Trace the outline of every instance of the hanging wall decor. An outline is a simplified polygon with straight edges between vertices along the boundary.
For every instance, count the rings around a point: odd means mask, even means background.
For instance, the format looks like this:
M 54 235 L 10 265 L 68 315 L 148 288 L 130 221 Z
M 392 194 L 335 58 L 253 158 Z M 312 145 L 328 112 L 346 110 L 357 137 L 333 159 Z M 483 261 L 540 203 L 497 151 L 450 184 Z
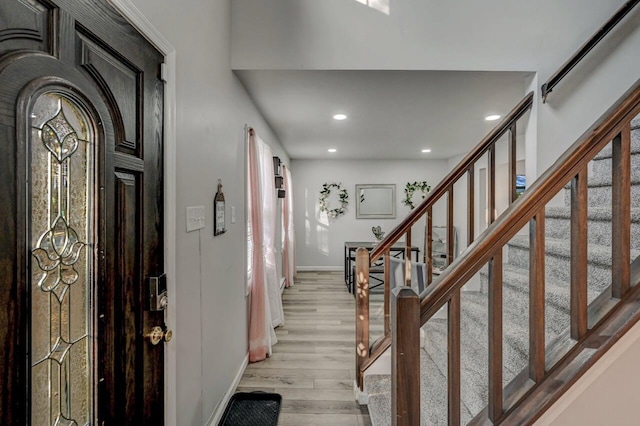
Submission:
M 345 209 L 348 204 L 349 195 L 346 189 L 343 188 L 340 183 L 332 183 L 330 184 L 324 183 L 323 188 L 320 192 L 319 202 L 320 204 L 320 212 L 326 212 L 328 217 L 335 218 L 345 213 Z M 340 206 L 341 207 L 330 209 L 328 205 L 328 199 L 331 193 L 333 187 L 336 190 L 339 198 Z
M 427 181 L 423 181 L 419 182 L 415 181 L 412 183 L 408 182 L 404 190 L 405 194 L 405 198 L 402 203 L 409 206 L 412 211 L 415 207 L 413 200 L 413 196 L 415 191 L 421 191 L 421 199 L 425 199 L 427 194 L 431 188 Z
M 219 179 L 217 192 L 214 198 L 214 236 L 220 235 L 226 232 L 225 225 L 225 200 L 224 195 L 222 191 L 222 186 L 221 179 Z

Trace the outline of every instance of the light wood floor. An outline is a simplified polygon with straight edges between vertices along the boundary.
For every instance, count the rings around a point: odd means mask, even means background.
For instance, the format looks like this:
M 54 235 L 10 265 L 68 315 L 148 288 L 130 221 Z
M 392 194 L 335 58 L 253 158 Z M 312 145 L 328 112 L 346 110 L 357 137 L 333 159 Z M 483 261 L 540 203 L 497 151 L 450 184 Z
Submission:
M 355 330 L 355 298 L 346 289 L 342 272 L 299 272 L 295 286 L 284 290 L 283 305 L 286 325 L 276 328 L 278 343 L 273 346 L 273 354 L 268 360 L 248 365 L 237 391 L 251 392 L 257 390 L 280 393 L 283 397 L 279 425 L 311 426 L 340 425 L 360 426 L 371 425 L 366 406 L 359 406 L 354 399 L 355 356 L 354 352 Z

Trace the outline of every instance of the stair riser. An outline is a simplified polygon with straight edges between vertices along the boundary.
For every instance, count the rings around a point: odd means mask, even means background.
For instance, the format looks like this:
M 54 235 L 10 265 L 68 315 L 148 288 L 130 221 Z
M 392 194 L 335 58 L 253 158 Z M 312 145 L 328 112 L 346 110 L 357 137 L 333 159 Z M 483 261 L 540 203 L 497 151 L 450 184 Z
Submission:
M 569 283 L 571 266 L 569 255 L 563 256 L 554 255 L 547 253 L 545 260 L 545 267 L 547 276 L 557 281 Z M 598 294 L 604 290 L 611 282 L 611 268 L 610 266 L 589 262 L 588 267 L 588 279 L 590 290 Z M 529 270 L 529 250 L 518 246 L 513 246 L 509 246 L 508 260 L 509 264 L 526 270 Z
M 603 186 L 601 187 L 590 187 L 588 193 L 588 205 L 591 207 L 595 207 L 612 206 L 612 195 L 611 186 Z M 635 208 L 640 208 L 640 184 L 633 184 L 631 187 L 631 206 Z M 570 196 L 571 192 L 569 188 L 565 188 L 564 193 L 564 199 L 565 205 L 570 205 Z
M 461 362 L 463 369 L 462 378 L 464 391 L 462 395 L 463 401 L 467 406 L 479 410 L 486 401 L 486 396 L 488 331 L 487 326 L 487 309 L 486 294 L 482 303 L 478 303 L 479 297 L 478 293 L 473 292 L 474 298 L 470 299 L 468 294 L 462 294 L 461 322 Z M 521 306 L 514 303 L 516 299 L 520 301 L 527 299 L 524 303 L 528 303 L 528 298 L 519 291 L 505 287 L 503 309 L 503 363 L 503 379 L 505 385 L 528 366 L 528 315 L 522 315 Z M 441 372 L 446 375 L 447 369 L 447 361 L 446 322 L 441 320 L 428 323 L 424 328 L 425 332 L 425 349 L 430 355 Z M 563 332 L 568 325 L 568 317 L 566 313 L 560 321 L 563 325 Z M 548 336 L 548 341 L 560 333 L 549 329 Z M 552 314 L 547 321 L 547 325 L 554 325 L 555 318 Z M 524 312 L 529 312 L 527 307 Z
M 528 331 L 529 301 L 528 283 L 513 283 L 506 277 L 503 283 L 503 315 L 505 324 L 514 321 L 519 321 L 520 325 Z M 559 335 L 566 330 L 569 318 L 569 290 L 564 291 L 546 292 L 545 313 L 545 321 L 547 341 Z M 485 274 L 481 274 L 481 288 L 484 293 L 488 287 L 488 276 Z M 524 351 L 528 350 L 526 343 L 520 348 Z
M 606 158 L 602 159 L 595 159 L 592 163 L 593 167 L 591 173 L 592 176 L 597 176 L 606 177 L 611 176 L 612 170 L 611 162 L 611 158 Z M 640 152 L 632 154 L 631 159 L 631 170 L 632 176 L 640 176 Z
M 504 349 L 505 354 L 510 354 L 505 359 L 505 368 L 513 373 L 519 373 L 525 363 L 528 350 L 528 315 L 524 315 L 514 307 L 512 297 L 522 298 L 522 294 L 516 291 L 505 289 L 504 295 L 503 312 L 504 334 L 506 342 Z M 488 338 L 487 321 L 488 315 L 486 301 L 480 306 L 474 306 L 469 302 L 465 300 L 466 296 L 463 292 L 462 298 L 461 317 L 461 331 L 466 340 L 486 347 Z M 446 370 L 446 363 L 437 365 Z M 425 343 L 428 333 L 425 329 Z M 515 361 L 510 362 L 506 359 Z
M 528 330 L 525 316 L 523 324 L 523 318 L 510 310 L 505 309 L 503 315 L 503 339 L 504 378 L 506 382 L 511 380 L 527 365 L 528 339 Z M 487 321 L 488 313 L 486 305 L 479 309 L 471 309 L 470 304 L 464 301 L 465 295 L 462 295 L 462 301 L 461 330 L 468 344 L 480 345 L 487 346 L 488 336 Z
M 640 152 L 640 126 L 634 126 L 632 123 L 631 130 L 631 153 L 636 153 Z M 612 145 L 611 143 L 596 155 L 595 159 L 610 158 L 612 155 Z
M 611 222 L 591 220 L 588 223 L 588 243 L 608 246 L 611 244 Z M 567 218 L 558 218 L 546 217 L 546 236 L 552 238 L 569 241 L 570 237 L 570 220 Z M 640 223 L 631 223 L 631 248 L 640 249 Z
M 463 370 L 461 373 L 461 401 L 468 408 L 472 415 L 474 415 L 481 411 L 486 405 L 488 400 L 487 381 L 487 359 L 486 345 L 473 347 L 474 351 L 469 350 L 472 349 L 463 342 L 461 346 L 461 366 Z M 428 323 L 424 326 L 425 332 L 425 350 L 429 354 L 440 371 L 445 375 L 447 374 L 447 351 L 446 322 L 442 321 L 435 325 Z
M 528 352 L 528 341 L 526 340 L 529 332 L 529 297 L 528 284 L 518 283 L 514 284 L 507 280 L 504 280 L 502 288 L 502 308 L 505 327 L 508 325 L 515 325 L 514 329 L 523 336 L 518 336 L 523 343 L 520 345 L 515 345 L 517 349 L 524 353 Z M 547 341 L 565 331 L 566 327 L 564 324 L 568 318 L 569 314 L 569 290 L 565 291 L 546 292 L 545 315 L 545 321 Z M 486 274 L 481 274 L 481 292 L 486 294 L 488 286 L 488 278 Z M 486 321 L 486 318 L 478 318 L 478 320 Z

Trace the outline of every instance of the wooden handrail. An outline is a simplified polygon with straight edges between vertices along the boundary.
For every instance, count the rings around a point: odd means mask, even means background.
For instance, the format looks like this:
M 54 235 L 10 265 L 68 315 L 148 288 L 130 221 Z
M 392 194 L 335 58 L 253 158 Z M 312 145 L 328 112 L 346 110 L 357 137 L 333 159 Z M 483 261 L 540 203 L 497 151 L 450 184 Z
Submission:
M 626 3 L 594 34 L 553 74 L 541 87 L 543 104 L 545 102 L 548 95 L 559 82 L 587 55 L 614 27 L 640 2 L 640 0 L 631 0 Z
M 515 201 L 478 237 L 468 236 L 469 245 L 466 251 L 443 271 L 438 280 L 430 284 L 421 296 L 419 325 L 423 325 L 447 303 L 448 307 L 447 345 L 448 361 L 447 386 L 449 423 L 459 424 L 460 402 L 460 294 L 463 286 L 488 263 L 489 267 L 488 289 L 489 371 L 488 379 L 489 405 L 471 422 L 478 425 L 487 421 L 497 423 L 513 418 L 515 407 L 531 405 L 530 395 L 540 395 L 541 389 L 547 389 L 547 379 L 555 376 L 558 368 L 580 358 L 580 350 L 607 321 L 621 321 L 628 313 L 612 310 L 626 305 L 629 296 L 637 297 L 640 289 L 631 287 L 640 282 L 640 257 L 630 267 L 630 190 L 630 144 L 631 120 L 640 114 L 640 79 L 636 84 L 622 97 L 587 131 L 520 197 Z M 569 350 L 556 343 L 547 349 L 545 344 L 545 206 L 571 183 L 571 244 L 570 327 L 566 334 L 578 342 Z M 529 327 L 529 366 L 506 387 L 502 385 L 503 357 L 502 304 L 503 248 L 528 223 L 530 224 Z M 614 266 L 611 286 L 587 306 L 587 240 L 583 231 L 587 223 L 587 166 L 610 142 L 612 146 L 612 184 L 618 187 L 612 191 L 612 253 Z M 361 387 L 363 373 L 392 343 L 392 337 L 386 334 L 371 354 L 362 355 L 357 366 L 358 379 Z M 564 392 L 585 369 L 582 365 L 568 375 L 557 392 Z M 367 257 L 364 248 L 361 252 L 359 269 L 362 274 L 368 270 L 368 264 L 376 254 Z M 404 222 L 409 228 L 396 227 L 395 234 L 408 236 L 416 218 L 412 217 Z M 440 194 L 452 197 L 452 182 L 438 186 Z M 449 176 L 462 176 L 474 166 L 465 163 Z M 431 215 L 433 197 L 421 204 L 421 211 Z M 361 289 L 365 291 L 367 279 L 363 277 Z M 549 401 L 536 402 L 541 406 L 548 407 Z M 633 318 L 640 318 L 640 308 Z M 486 148 L 494 151 L 494 143 Z M 452 223 L 448 213 L 448 227 Z M 448 202 L 449 213 L 452 207 Z
M 356 350 L 358 354 L 356 358 L 357 380 L 359 387 L 363 388 L 363 373 L 390 345 L 389 333 L 390 329 L 389 307 L 390 283 L 389 268 L 385 266 L 384 274 L 384 328 L 385 338 L 378 342 L 375 348 L 370 349 L 370 353 L 365 353 L 364 348 L 369 348 L 369 326 L 368 267 L 378 260 L 381 256 L 385 256 L 385 264 L 389 266 L 388 257 L 390 248 L 403 237 L 405 238 L 405 285 L 411 285 L 411 230 L 413 225 L 425 215 L 427 216 L 427 225 L 425 229 L 425 261 L 427 265 L 426 278 L 426 285 L 432 284 L 432 216 L 434 204 L 447 194 L 447 225 L 446 266 L 453 262 L 454 255 L 453 200 L 454 184 L 466 175 L 466 182 L 472 186 L 468 191 L 470 212 L 469 217 L 471 221 L 474 217 L 473 206 L 474 191 L 473 187 L 475 167 L 479 159 L 489 151 L 495 159 L 495 146 L 502 136 L 509 132 L 509 162 L 515 162 L 516 124 L 532 107 L 534 92 L 529 92 L 486 137 L 442 180 L 410 214 L 380 242 L 367 258 L 369 265 L 356 263 L 358 285 L 356 289 L 356 319 L 357 323 Z M 474 225 L 469 223 L 468 228 L 472 234 L 468 236 L 469 242 L 473 240 Z M 511 180 L 515 180 L 515 164 L 510 164 Z M 364 263 L 366 250 L 362 249 L 359 260 Z M 459 307 L 454 304 L 453 312 L 459 311 Z M 452 341 L 452 346 L 456 346 L 458 342 Z M 490 199 L 495 200 L 493 194 Z M 511 196 L 509 202 L 514 201 Z M 493 186 L 495 191 L 495 178 Z M 495 172 L 495 166 L 491 169 Z
M 462 287 L 488 263 L 488 321 L 489 339 L 488 406 L 473 420 L 472 424 L 482 424 L 488 421 L 494 424 L 521 416 L 530 420 L 537 417 L 531 413 L 521 414 L 515 410 L 520 404 L 529 405 L 535 400 L 538 407 L 549 407 L 549 400 L 539 401 L 547 383 L 544 379 L 554 376 L 560 366 L 573 362 L 574 367 L 566 375 L 554 392 L 554 399 L 562 394 L 586 369 L 587 360 L 580 365 L 584 343 L 603 330 L 602 326 L 610 317 L 620 321 L 640 317 L 622 308 L 629 294 L 638 294 L 638 287 L 631 292 L 631 284 L 639 281 L 638 266 L 639 258 L 634 261 L 634 273 L 630 264 L 630 211 L 631 177 L 630 156 L 631 120 L 640 114 L 640 80 L 586 132 L 515 202 L 442 274 L 439 281 L 428 287 L 421 302 L 421 326 L 448 302 L 450 314 L 449 321 L 460 321 L 456 316 L 451 316 L 451 303 L 457 303 Z M 570 242 L 570 326 L 567 334 L 578 344 L 567 350 L 551 347 L 550 351 L 545 351 L 545 281 L 544 214 L 547 203 L 567 186 L 570 182 L 571 231 Z M 504 246 L 528 223 L 530 224 L 529 339 L 529 365 L 507 388 L 503 388 L 502 281 L 503 267 L 502 255 Z M 612 285 L 589 306 L 587 300 L 588 265 L 587 252 L 588 242 L 586 237 L 588 201 L 588 165 L 611 142 L 612 148 Z M 456 402 L 459 371 L 450 371 L 448 393 Z M 455 327 L 447 332 L 449 340 L 457 341 L 459 330 Z M 593 360 L 602 355 L 604 347 L 589 355 Z M 457 417 L 450 412 L 449 419 L 457 423 Z M 449 363 L 456 362 L 455 356 Z
M 371 253 L 370 258 L 372 262 L 380 258 L 387 249 L 400 240 L 413 225 L 424 216 L 428 209 L 434 205 L 440 198 L 448 193 L 450 187 L 460 179 L 488 150 L 492 146 L 507 132 L 511 129 L 512 125 L 528 111 L 532 105 L 534 93 L 531 92 L 526 95 L 492 131 L 437 185 L 429 192 L 424 200 L 397 226 L 376 247 Z
M 463 255 L 454 261 L 453 265 L 445 270 L 438 281 L 429 287 L 421 301 L 421 325 L 425 324 L 451 297 L 459 289 L 491 259 L 496 251 L 500 249 L 509 241 L 575 176 L 636 116 L 640 113 L 640 80 L 586 132 L 514 203 L 473 243 Z

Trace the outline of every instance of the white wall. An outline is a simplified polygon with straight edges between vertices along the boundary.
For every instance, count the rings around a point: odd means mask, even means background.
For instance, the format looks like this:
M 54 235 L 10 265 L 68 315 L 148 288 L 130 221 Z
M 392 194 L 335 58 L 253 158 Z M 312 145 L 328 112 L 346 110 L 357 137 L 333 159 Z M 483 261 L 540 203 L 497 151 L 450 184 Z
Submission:
M 539 426 L 546 425 L 558 426 L 569 425 L 594 426 L 606 425 L 627 426 L 638 425 L 639 419 L 637 412 L 637 389 L 640 382 L 640 369 L 637 365 L 640 358 L 640 324 L 636 324 L 633 328 L 618 341 L 615 345 L 562 396 L 554 404 L 535 424 Z
M 229 1 L 179 1 L 133 0 L 133 2 L 176 49 L 177 57 L 177 177 L 166 176 L 177 179 L 177 224 L 176 295 L 170 295 L 170 309 L 175 309 L 177 316 L 173 340 L 177 353 L 177 426 L 204 425 L 209 419 L 231 384 L 247 353 L 247 300 L 245 296 L 245 137 L 243 128 L 246 123 L 254 127 L 263 139 L 285 163 L 289 165 L 289 159 L 230 69 L 230 8 Z M 227 233 L 214 238 L 212 204 L 218 178 L 222 179 L 227 207 Z M 186 206 L 206 206 L 206 227 L 199 231 L 186 233 L 185 210 Z M 230 207 L 235 205 L 237 222 L 231 225 Z
M 390 232 L 411 210 L 400 201 L 404 198 L 404 189 L 407 182 L 427 180 L 433 188 L 448 172 L 446 160 L 380 161 L 322 160 L 292 160 L 292 175 L 294 191 L 297 267 L 302 268 L 324 268 L 343 269 L 344 241 L 375 241 L 371 230 L 372 226 L 380 225 L 385 232 Z M 355 184 L 396 184 L 396 219 L 355 219 L 355 205 L 356 199 Z M 334 219 L 328 219 L 325 213 L 320 213 L 318 199 L 323 183 L 340 183 L 349 193 L 349 203 L 346 214 Z M 412 235 L 412 243 L 421 248 L 423 239 L 423 228 L 418 228 Z M 334 201 L 328 208 L 335 208 L 339 205 Z M 444 216 L 436 216 L 436 220 L 443 220 Z
M 562 82 L 554 90 L 549 96 L 546 104 L 538 103 L 538 174 L 545 170 L 615 102 L 621 96 L 640 78 L 640 16 L 640 9 L 636 8 L 617 32 L 606 39 Z M 559 64 L 551 63 L 542 63 L 539 68 L 539 75 L 545 80 L 553 73 Z

